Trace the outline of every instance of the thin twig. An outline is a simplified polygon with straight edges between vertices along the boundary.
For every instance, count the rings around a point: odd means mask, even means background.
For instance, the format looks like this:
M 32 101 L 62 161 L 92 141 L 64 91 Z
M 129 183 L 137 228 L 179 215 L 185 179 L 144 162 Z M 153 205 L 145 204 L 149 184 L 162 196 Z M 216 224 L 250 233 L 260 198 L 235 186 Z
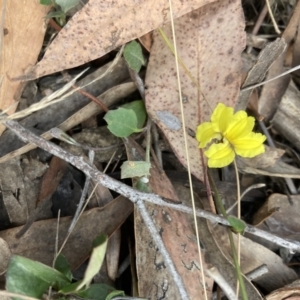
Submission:
M 254 189 L 256 189 L 261 188 L 266 186 L 266 184 L 262 183 L 256 183 L 258 184 L 254 184 L 248 187 L 242 194 L 240 198 L 241 201 L 245 195 L 250 191 Z M 237 201 L 233 204 L 226 210 L 227 214 L 230 214 L 230 212 L 238 203 L 238 201 Z
M 281 33 L 281 31 L 279 29 L 273 14 L 269 0 L 266 0 L 266 3 L 270 17 L 274 27 L 275 32 L 280 35 Z
M 252 31 L 253 36 L 254 35 L 257 35 L 258 32 L 260 27 L 261 27 L 261 25 L 268 11 L 266 4 L 265 4 L 259 15 L 259 16 L 256 22 Z M 250 54 L 253 48 L 252 46 L 247 48 L 247 53 Z
M 174 204 L 164 201 L 162 197 L 154 194 L 140 192 L 104 174 L 93 167 L 81 157 L 73 155 L 56 145 L 36 135 L 23 127 L 17 122 L 12 120 L 4 121 L 4 125 L 11 130 L 22 140 L 26 143 L 32 143 L 58 157 L 68 162 L 84 173 L 92 178 L 96 182 L 126 197 L 134 203 L 135 203 L 139 200 L 150 202 L 154 204 L 167 207 L 187 213 L 192 215 L 193 211 L 192 208 L 179 204 Z M 300 252 L 300 242 L 282 238 L 267 232 L 250 225 L 246 225 L 245 232 L 261 237 L 281 247 L 288 248 L 292 251 Z M 213 222 L 222 224 L 226 226 L 231 226 L 226 219 L 222 217 L 200 209 L 196 209 L 196 215 L 209 220 Z
M 205 286 L 206 288 L 206 280 L 204 272 L 203 262 L 202 255 L 200 247 L 200 241 L 198 225 L 196 214 L 196 208 L 195 203 L 193 186 L 191 174 L 190 158 L 188 141 L 187 136 L 185 115 L 183 103 L 181 85 L 179 67 L 179 62 L 177 49 L 174 20 L 173 17 L 172 0 L 169 0 L 169 4 L 171 19 L 171 23 L 174 51 L 177 80 L 177 84 L 179 95 L 179 100 L 181 116 L 184 143 L 185 151 L 185 156 L 188 175 L 189 181 L 190 192 L 192 205 L 194 213 L 193 214 L 195 231 L 196 235 L 198 253 L 201 270 L 200 272 L 202 281 L 201 282 L 204 287 L 203 289 L 204 293 L 204 298 L 207 300 L 208 298 L 207 292 Z
M 2 112 L 0 115 L 0 124 L 8 119 L 13 119 L 22 118 L 33 113 L 33 112 L 37 111 L 64 100 L 65 99 L 77 91 L 77 90 L 82 89 L 91 84 L 99 80 L 108 74 L 114 67 L 118 62 L 121 57 L 125 45 L 123 45 L 113 61 L 109 66 L 106 71 L 96 78 L 82 86 L 81 86 L 66 93 L 67 90 L 75 83 L 76 79 L 80 77 L 83 73 L 87 71 L 86 69 L 78 75 L 70 82 L 57 91 L 54 92 L 50 95 L 44 98 L 40 101 L 21 111 L 15 113 L 9 116 L 5 116 Z
M 164 261 L 169 268 L 169 270 L 178 289 L 181 297 L 181 299 L 186 299 L 188 300 L 189 298 L 181 278 L 177 271 L 169 254 L 166 248 L 165 247 L 161 237 L 150 216 L 147 210 L 143 201 L 141 200 L 137 200 L 135 204 L 139 211 L 147 227 L 161 254 L 164 259 Z M 206 290 L 205 287 L 204 290 Z
M 97 184 L 96 184 L 93 190 L 90 195 L 85 204 L 80 212 L 79 216 L 78 217 L 75 222 L 75 223 L 73 228 L 73 230 L 76 225 L 78 221 L 85 209 L 89 202 L 92 197 L 93 194 L 97 187 Z M 69 238 L 72 232 L 73 231 L 68 231 L 68 232 L 58 252 L 57 251 L 57 256 L 61 253 Z
M 74 84 L 72 87 L 72 88 L 81 94 L 85 96 L 96 103 L 98 105 L 104 110 L 102 111 L 108 112 L 109 110 L 107 106 L 100 100 L 98 98 L 87 92 L 82 89 Z
M 266 264 L 264 264 L 258 267 L 246 274 L 246 276 L 248 280 L 252 281 L 259 278 L 260 277 L 268 273 L 269 272 L 268 267 Z
M 215 266 L 211 268 L 206 270 L 206 272 L 218 285 L 222 290 L 229 300 L 237 300 L 238 298 L 232 288 Z
M 59 230 L 60 216 L 61 211 L 59 208 L 58 212 L 57 221 L 56 236 L 55 244 L 54 257 L 52 265 L 53 269 L 55 266 L 55 262 L 57 257 L 58 249 L 59 234 Z
M 84 186 L 79 203 L 78 205 L 74 216 L 68 230 L 68 234 L 72 232 L 78 219 L 83 206 L 85 202 L 88 191 L 90 184 L 91 178 L 88 176 L 86 176 L 86 178 Z M 90 150 L 89 153 L 89 160 L 91 164 L 93 164 L 95 153 L 93 150 Z
M 152 133 L 154 148 L 156 156 L 158 163 L 157 163 L 159 166 L 161 170 L 163 165 L 162 160 L 162 153 L 161 149 L 160 149 L 158 144 L 159 140 L 159 135 L 158 133 L 156 124 L 154 123 L 152 127 Z
M 252 85 L 246 87 L 241 89 L 241 91 L 245 91 L 254 89 L 254 88 L 258 87 L 275 80 L 291 73 L 300 69 L 300 65 L 298 65 L 274 77 L 259 83 Z

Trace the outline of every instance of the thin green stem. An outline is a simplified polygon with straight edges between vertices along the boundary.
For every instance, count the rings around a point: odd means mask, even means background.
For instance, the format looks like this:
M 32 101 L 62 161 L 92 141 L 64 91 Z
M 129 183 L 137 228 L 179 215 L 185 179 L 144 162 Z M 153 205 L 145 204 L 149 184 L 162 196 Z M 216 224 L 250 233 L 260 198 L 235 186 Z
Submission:
M 230 245 L 231 250 L 237 276 L 238 281 L 240 286 L 242 298 L 244 300 L 248 300 L 248 297 L 246 291 L 244 282 L 239 263 L 238 258 L 235 247 L 234 242 L 232 231 L 229 228 L 227 231 L 228 233 Z M 214 181 L 208 169 L 208 177 L 213 191 L 215 196 L 216 204 L 218 211 L 227 219 L 228 219 L 228 215 L 224 206 L 221 199 Z
M 236 162 L 236 160 L 234 160 L 234 165 L 236 178 L 237 190 L 237 218 L 240 219 L 241 219 L 241 208 L 240 191 L 240 183 L 239 179 L 238 168 Z M 238 234 L 237 239 L 237 254 L 238 264 L 240 265 L 241 250 L 240 243 L 240 233 L 236 233 Z M 239 293 L 239 282 L 237 282 L 236 294 L 238 295 Z

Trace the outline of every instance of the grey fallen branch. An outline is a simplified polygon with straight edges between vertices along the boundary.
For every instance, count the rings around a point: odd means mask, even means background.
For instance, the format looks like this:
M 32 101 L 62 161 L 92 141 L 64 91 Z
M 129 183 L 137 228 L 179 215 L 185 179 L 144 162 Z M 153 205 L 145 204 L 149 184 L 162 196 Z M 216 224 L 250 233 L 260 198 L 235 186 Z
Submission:
M 53 154 L 70 163 L 90 177 L 96 182 L 126 197 L 134 203 L 141 201 L 146 201 L 155 204 L 172 208 L 190 214 L 192 213 L 192 209 L 186 206 L 179 204 L 172 204 L 163 200 L 160 196 L 153 194 L 142 193 L 102 173 L 94 168 L 81 157 L 73 155 L 62 149 L 58 146 L 38 136 L 37 136 L 14 121 L 10 120 L 4 122 L 4 125 L 14 132 L 21 139 L 25 142 L 33 143 L 39 147 Z M 300 242 L 285 239 L 256 228 L 250 225 L 246 225 L 245 232 L 261 237 L 281 247 L 287 248 L 291 251 L 300 252 Z M 230 226 L 227 220 L 222 217 L 203 210 L 198 209 L 196 212 L 197 216 L 215 222 L 228 226 Z
M 127 186 L 111 178 L 95 169 L 81 157 L 72 155 L 54 144 L 34 134 L 20 125 L 20 124 L 14 121 L 7 121 L 2 123 L 14 132 L 22 141 L 33 143 L 37 146 L 70 163 L 85 173 L 88 179 L 92 179 L 96 182 L 119 193 L 128 198 L 135 204 L 141 215 L 151 235 L 162 255 L 176 286 L 177 286 L 181 299 L 189 299 L 188 295 L 182 280 L 164 244 L 162 239 L 151 218 L 144 204 L 143 199 L 139 199 L 138 195 L 134 195 L 135 190 L 131 188 L 127 191 Z

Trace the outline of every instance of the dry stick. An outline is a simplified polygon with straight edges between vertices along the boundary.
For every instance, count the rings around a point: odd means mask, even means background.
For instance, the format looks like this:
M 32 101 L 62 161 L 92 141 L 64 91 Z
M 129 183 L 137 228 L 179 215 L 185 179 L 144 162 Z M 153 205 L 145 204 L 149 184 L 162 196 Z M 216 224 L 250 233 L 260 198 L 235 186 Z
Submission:
M 252 31 L 252 34 L 255 35 L 257 34 L 262 23 L 268 11 L 267 5 L 265 4 L 261 12 L 260 13 L 255 25 Z M 250 45 L 247 49 L 247 53 L 250 54 L 253 48 L 252 45 L 250 48 Z
M 191 200 L 194 213 L 193 214 L 195 231 L 196 235 L 197 247 L 199 259 L 199 263 L 201 268 L 200 272 L 203 286 L 204 296 L 206 300 L 208 299 L 206 288 L 206 281 L 203 264 L 202 255 L 200 247 L 200 240 L 197 220 L 193 186 L 191 174 L 190 160 L 189 156 L 188 143 L 186 128 L 186 122 L 184 113 L 184 109 L 181 89 L 181 85 L 179 67 L 178 54 L 177 49 L 174 20 L 173 17 L 172 0 L 169 0 L 169 6 L 171 18 L 171 25 L 173 41 L 175 61 L 178 92 L 179 92 L 180 108 L 182 125 L 185 150 L 185 155 L 188 174 L 190 190 Z
M 85 202 L 86 197 L 88 193 L 88 191 L 90 184 L 91 178 L 88 176 L 86 176 L 84 187 L 82 192 L 80 200 L 78 205 L 74 216 L 68 230 L 68 234 L 72 232 L 75 226 L 81 212 L 83 206 Z M 92 165 L 93 164 L 95 153 L 93 150 L 89 150 L 89 161 Z
M 248 280 L 252 281 L 260 277 L 269 272 L 268 268 L 266 264 L 264 264 L 256 268 L 250 272 L 246 274 L 246 276 Z
M 138 199 L 135 203 L 145 223 L 146 224 L 149 231 L 156 245 L 159 249 L 164 259 L 164 261 L 169 268 L 169 270 L 172 276 L 174 281 L 178 288 L 182 299 L 186 299 L 188 300 L 189 298 L 181 278 L 177 271 L 169 254 L 155 226 L 153 221 L 150 216 L 145 206 L 145 204 L 142 200 Z
M 274 142 L 270 134 L 263 121 L 257 119 L 260 126 L 264 134 L 267 138 L 267 142 L 269 145 L 271 147 L 275 149 L 276 147 Z M 284 178 L 285 181 L 287 186 L 288 186 L 290 193 L 294 195 L 298 194 L 297 188 L 296 187 L 292 179 L 290 178 Z
M 79 87 L 78 87 L 75 85 L 73 85 L 73 89 L 80 93 L 81 94 L 85 96 L 96 103 L 98 105 L 102 108 L 104 112 L 108 112 L 109 110 L 107 106 L 101 101 L 96 97 L 85 91 Z
M 279 34 L 280 36 L 281 32 L 278 27 L 272 11 L 271 6 L 269 0 L 266 0 L 266 3 L 269 13 L 271 19 L 275 30 L 277 34 Z
M 161 170 L 163 166 L 162 157 L 162 152 L 160 148 L 158 143 L 159 141 L 159 137 L 157 127 L 155 123 L 154 123 L 151 129 L 152 129 L 152 133 L 153 139 L 154 149 L 156 154 L 155 158 L 154 157 L 153 155 L 152 155 L 155 160 L 156 159 L 157 160 L 157 164 Z
M 118 192 L 131 200 L 135 203 L 147 226 L 153 239 L 160 251 L 167 265 L 175 283 L 179 291 L 179 293 L 182 299 L 189 299 L 188 295 L 184 286 L 182 280 L 175 267 L 172 260 L 165 247 L 160 235 L 146 209 L 143 201 L 139 196 L 144 194 L 136 191 L 100 172 L 95 169 L 81 157 L 75 156 L 46 140 L 36 135 L 24 128 L 16 122 L 11 120 L 3 123 L 21 138 L 25 142 L 31 142 L 45 150 L 67 161 L 85 173 L 86 175 L 102 185 Z
M 162 197 L 154 194 L 140 192 L 104 174 L 93 167 L 81 157 L 72 154 L 52 143 L 35 134 L 21 126 L 18 122 L 11 120 L 6 120 L 4 125 L 11 130 L 23 141 L 27 143 L 32 143 L 58 157 L 68 162 L 80 170 L 88 176 L 89 176 L 96 182 L 126 197 L 134 203 L 140 200 L 150 202 L 157 205 L 167 207 L 187 213 L 192 215 L 193 211 L 192 208 L 179 204 L 174 204 L 164 201 Z M 279 237 L 250 225 L 246 225 L 245 232 L 261 237 L 281 247 L 288 248 L 293 251 L 300 252 L 300 243 L 297 241 L 293 241 Z M 201 217 L 227 226 L 231 226 L 226 219 L 222 217 L 200 209 L 196 209 L 196 216 Z
M 295 71 L 300 69 L 300 65 L 298 65 L 282 73 L 281 74 L 269 79 L 253 85 L 251 85 L 241 89 L 241 91 L 245 91 L 254 89 L 254 88 L 258 87 L 282 77 L 283 76 L 287 75 Z
M 84 205 L 79 213 L 78 217 L 75 219 L 74 217 L 72 222 L 75 220 L 73 228 L 74 229 L 76 225 L 77 224 L 79 219 L 85 210 L 96 189 L 98 185 L 98 183 L 96 183 L 96 184 L 91 192 L 89 197 L 86 201 Z M 68 230 L 68 232 L 59 250 L 57 255 L 59 255 L 63 249 L 69 238 L 72 232 L 71 230 Z M 105 173 L 112 160 L 115 155 L 116 151 L 115 151 L 108 163 L 103 173 Z M 90 178 L 88 175 L 87 178 Z
M 0 123 L 1 123 L 8 119 L 15 119 L 19 118 L 24 117 L 34 112 L 42 109 L 46 107 L 54 104 L 63 100 L 74 93 L 79 89 L 82 89 L 87 86 L 101 79 L 109 73 L 118 62 L 121 57 L 123 50 L 125 45 L 123 45 L 113 61 L 104 73 L 99 76 L 91 81 L 82 86 L 72 90 L 68 92 L 67 91 L 75 82 L 77 78 L 81 76 L 82 74 L 88 70 L 88 68 L 73 78 L 73 83 L 70 82 L 57 91 L 54 92 L 50 95 L 45 97 L 40 101 L 21 111 L 15 113 L 9 116 L 6 116 L 2 113 L 0 113 Z M 0 80 L 1 82 L 1 77 Z
M 59 233 L 59 229 L 60 215 L 61 211 L 60 209 L 58 210 L 57 223 L 56 234 L 55 247 L 54 254 L 54 258 L 52 266 L 54 269 L 55 265 L 55 262 L 57 257 L 58 249 Z
M 89 202 L 89 201 L 91 198 L 97 187 L 97 184 L 96 184 L 89 197 L 83 207 L 78 217 L 74 226 L 75 227 L 78 221 L 85 209 Z M 72 233 L 72 231 L 69 231 L 66 236 L 58 252 L 57 251 L 57 256 L 60 255 L 60 254 L 65 246 L 69 238 Z
M 244 196 L 250 191 L 254 189 L 256 189 L 261 188 L 266 186 L 266 184 L 262 183 L 256 183 L 258 184 L 254 184 L 250 186 L 244 191 L 240 197 L 240 202 Z M 229 207 L 226 211 L 227 214 L 230 214 L 230 212 L 238 203 L 238 201 L 237 201 Z
M 221 274 L 216 267 L 212 267 L 212 268 L 206 270 L 206 272 L 218 285 L 222 290 L 229 300 L 238 300 L 238 298 L 232 288 Z

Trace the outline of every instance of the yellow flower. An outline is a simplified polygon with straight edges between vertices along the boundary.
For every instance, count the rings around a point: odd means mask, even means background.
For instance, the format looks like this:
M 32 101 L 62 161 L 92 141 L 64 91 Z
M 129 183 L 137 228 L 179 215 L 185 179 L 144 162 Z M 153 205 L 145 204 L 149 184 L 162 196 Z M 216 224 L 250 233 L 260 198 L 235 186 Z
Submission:
M 212 168 L 220 168 L 228 165 L 233 161 L 236 154 L 240 156 L 250 158 L 258 155 L 264 153 L 265 149 L 263 143 L 266 139 L 264 135 L 252 132 L 256 120 L 252 117 L 248 117 L 246 111 L 239 111 L 234 114 L 233 108 L 227 107 L 223 104 L 219 102 L 211 117 L 211 122 L 205 122 L 197 127 L 196 138 L 200 143 L 198 148 L 205 148 L 207 144 L 216 139 L 216 143 L 213 143 L 204 153 L 208 159 L 208 166 Z

